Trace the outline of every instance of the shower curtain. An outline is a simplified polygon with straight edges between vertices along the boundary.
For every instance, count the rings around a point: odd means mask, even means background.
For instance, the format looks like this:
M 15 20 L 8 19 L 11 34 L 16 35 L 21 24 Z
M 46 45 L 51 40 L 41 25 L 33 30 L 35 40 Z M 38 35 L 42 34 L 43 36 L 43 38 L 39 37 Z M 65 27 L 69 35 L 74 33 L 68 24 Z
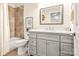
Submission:
M 3 55 L 3 4 L 0 3 L 0 55 Z
M 3 18 L 4 22 L 4 27 L 3 25 L 4 29 L 3 28 L 4 32 L 3 35 L 4 33 L 3 45 L 3 53 L 4 55 L 9 52 L 10 47 L 9 49 L 10 45 L 9 43 L 10 39 L 10 30 L 9 21 L 8 8 L 8 4 L 4 4 L 3 8 L 4 12 L 3 10 L 4 14 L 4 18 L 3 16 L 4 20 Z

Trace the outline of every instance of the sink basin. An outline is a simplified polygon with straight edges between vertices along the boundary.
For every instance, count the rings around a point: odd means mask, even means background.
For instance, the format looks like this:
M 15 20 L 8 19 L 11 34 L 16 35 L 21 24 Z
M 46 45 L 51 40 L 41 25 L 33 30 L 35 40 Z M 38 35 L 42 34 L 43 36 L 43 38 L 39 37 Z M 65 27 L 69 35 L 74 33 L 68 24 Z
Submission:
M 26 44 L 27 40 L 23 39 L 13 39 L 15 40 L 11 40 L 10 45 L 11 43 L 11 47 L 15 47 L 16 48 L 24 46 Z

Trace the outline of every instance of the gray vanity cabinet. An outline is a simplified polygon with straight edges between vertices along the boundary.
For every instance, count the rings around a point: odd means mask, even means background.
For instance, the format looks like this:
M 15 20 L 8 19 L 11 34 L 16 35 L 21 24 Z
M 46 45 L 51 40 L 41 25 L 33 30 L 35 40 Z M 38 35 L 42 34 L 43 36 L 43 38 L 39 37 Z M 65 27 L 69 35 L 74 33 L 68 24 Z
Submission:
M 47 48 L 47 56 L 59 56 L 59 42 L 51 41 L 47 41 L 47 45 L 46 43 L 47 47 L 46 50 Z
M 29 40 L 30 38 L 29 43 L 29 50 L 32 55 L 43 56 L 70 56 L 74 55 L 74 36 L 73 35 L 63 34 L 49 33 L 44 33 L 40 32 L 42 33 L 38 32 L 33 32 L 35 33 L 30 33 L 29 36 Z
M 41 39 L 37 39 L 37 55 L 40 56 L 46 56 L 46 40 Z

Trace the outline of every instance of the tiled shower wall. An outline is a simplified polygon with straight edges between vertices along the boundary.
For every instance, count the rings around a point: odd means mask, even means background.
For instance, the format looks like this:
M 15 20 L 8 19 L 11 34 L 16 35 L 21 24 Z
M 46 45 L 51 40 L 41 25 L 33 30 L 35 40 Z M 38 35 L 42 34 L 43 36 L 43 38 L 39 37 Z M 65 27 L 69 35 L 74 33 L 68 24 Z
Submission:
M 24 38 L 24 19 L 23 21 L 24 15 L 23 17 L 24 10 L 24 6 L 22 6 L 14 8 L 9 6 L 9 14 L 10 26 L 10 36 L 13 37 L 17 37 Z
M 15 16 L 16 14 L 15 19 L 15 36 L 18 37 L 24 38 L 24 14 L 23 16 L 24 12 L 24 6 L 19 6 L 21 7 L 18 7 L 14 10 L 16 10 L 15 13 L 16 11 Z
M 9 13 L 9 17 L 10 29 L 10 36 L 13 37 L 15 36 L 15 8 L 8 6 Z

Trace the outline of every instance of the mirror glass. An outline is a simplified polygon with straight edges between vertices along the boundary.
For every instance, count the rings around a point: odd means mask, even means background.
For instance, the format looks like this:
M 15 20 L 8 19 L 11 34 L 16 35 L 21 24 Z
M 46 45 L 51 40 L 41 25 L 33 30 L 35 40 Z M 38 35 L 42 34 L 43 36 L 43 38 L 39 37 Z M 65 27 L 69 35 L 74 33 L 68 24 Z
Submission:
M 63 24 L 63 5 L 56 5 L 58 6 L 54 6 L 43 8 L 40 9 L 40 24 L 48 24 L 46 25 L 51 24 Z

